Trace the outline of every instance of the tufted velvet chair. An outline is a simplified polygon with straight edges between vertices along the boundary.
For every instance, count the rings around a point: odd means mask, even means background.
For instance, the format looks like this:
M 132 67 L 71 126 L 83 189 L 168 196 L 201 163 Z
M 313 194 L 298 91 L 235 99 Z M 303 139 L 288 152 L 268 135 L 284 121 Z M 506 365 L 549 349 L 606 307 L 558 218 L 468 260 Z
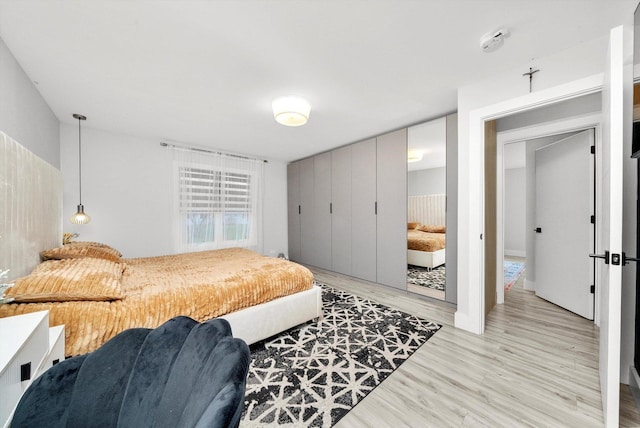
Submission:
M 91 353 L 68 359 L 49 369 L 28 388 L 18 405 L 11 426 L 15 428 L 29 427 L 237 427 L 242 412 L 246 381 L 250 360 L 249 348 L 241 339 L 233 339 L 228 321 L 219 318 L 200 324 L 189 317 L 175 317 L 156 329 L 135 328 L 124 331 Z

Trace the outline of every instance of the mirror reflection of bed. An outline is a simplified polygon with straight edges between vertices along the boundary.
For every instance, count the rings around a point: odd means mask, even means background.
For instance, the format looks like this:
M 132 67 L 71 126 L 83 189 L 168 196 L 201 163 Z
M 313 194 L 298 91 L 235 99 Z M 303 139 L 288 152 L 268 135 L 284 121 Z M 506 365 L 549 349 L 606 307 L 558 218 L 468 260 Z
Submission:
M 407 291 L 438 299 L 444 300 L 446 287 L 445 279 L 446 229 L 446 117 L 443 117 L 408 128 L 408 164 L 407 259 L 408 263 L 407 276 Z

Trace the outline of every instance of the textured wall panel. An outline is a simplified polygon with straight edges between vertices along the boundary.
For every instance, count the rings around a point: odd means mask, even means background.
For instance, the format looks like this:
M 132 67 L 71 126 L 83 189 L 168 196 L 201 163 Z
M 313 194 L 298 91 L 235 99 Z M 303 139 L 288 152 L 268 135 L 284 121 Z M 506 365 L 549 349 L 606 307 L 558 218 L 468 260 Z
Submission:
M 430 195 L 410 196 L 408 199 L 408 222 L 418 222 L 425 225 L 446 225 L 446 195 L 442 194 Z
M 34 266 L 40 262 L 39 252 L 44 249 L 60 246 L 62 242 L 62 181 L 61 172 L 0 131 L 0 270 L 10 269 L 8 276 L 11 280 L 30 273 Z

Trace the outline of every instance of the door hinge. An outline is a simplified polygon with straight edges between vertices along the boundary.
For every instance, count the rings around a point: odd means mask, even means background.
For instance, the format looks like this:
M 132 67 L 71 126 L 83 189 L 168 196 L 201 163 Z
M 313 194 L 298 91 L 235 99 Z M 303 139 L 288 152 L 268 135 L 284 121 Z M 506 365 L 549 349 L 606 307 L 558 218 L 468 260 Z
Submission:
M 595 285 L 591 285 L 590 288 L 590 292 L 591 294 L 595 294 Z
M 595 224 L 596 218 L 595 220 L 595 215 L 591 215 L 590 218 L 590 222 L 591 224 Z
M 591 154 L 595 154 L 596 153 L 595 149 L 595 145 L 591 145 L 593 146 L 590 146 L 590 152 Z

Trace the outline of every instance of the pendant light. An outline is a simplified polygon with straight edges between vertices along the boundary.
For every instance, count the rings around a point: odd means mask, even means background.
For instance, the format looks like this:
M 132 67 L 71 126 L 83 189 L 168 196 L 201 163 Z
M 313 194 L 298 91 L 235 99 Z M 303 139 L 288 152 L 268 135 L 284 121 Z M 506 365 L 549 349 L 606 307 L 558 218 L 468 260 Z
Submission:
M 78 119 L 78 128 L 79 150 L 79 204 L 77 208 L 77 212 L 70 218 L 71 223 L 76 224 L 86 224 L 90 222 L 90 216 L 84 213 L 84 207 L 82 204 L 82 181 L 81 158 L 81 121 L 86 120 L 85 116 L 78 114 L 73 114 L 73 118 Z

